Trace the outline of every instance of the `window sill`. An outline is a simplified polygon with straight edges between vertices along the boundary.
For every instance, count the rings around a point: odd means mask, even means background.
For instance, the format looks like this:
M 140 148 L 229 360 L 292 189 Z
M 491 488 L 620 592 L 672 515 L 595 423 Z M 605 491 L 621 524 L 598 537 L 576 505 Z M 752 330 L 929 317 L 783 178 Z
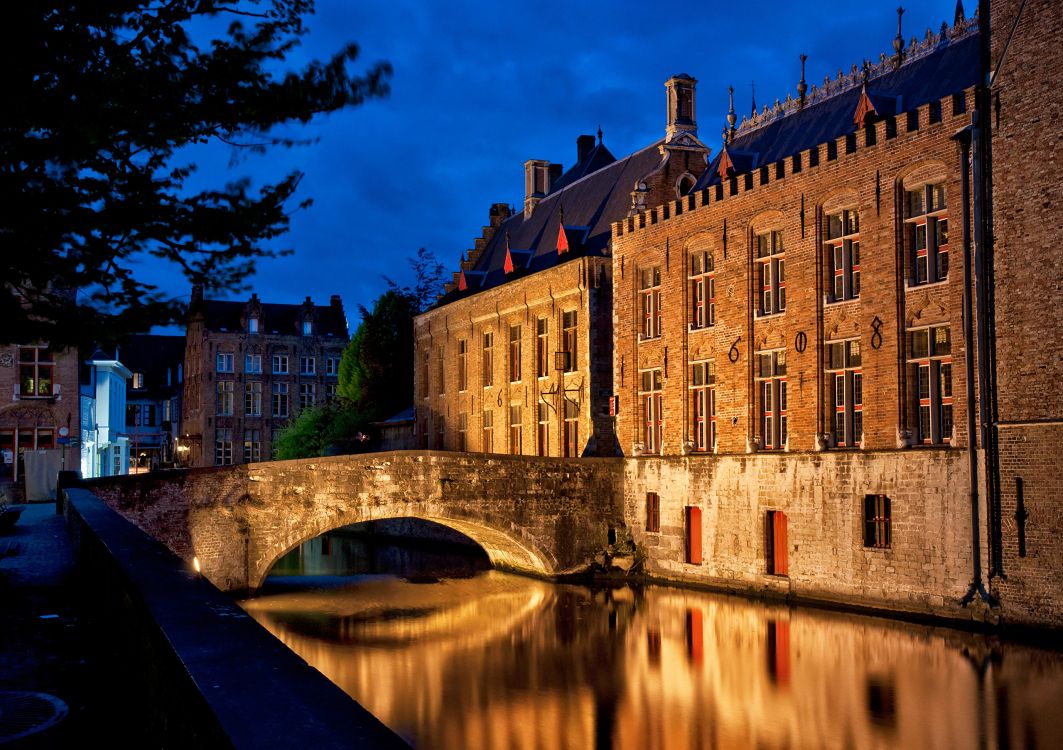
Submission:
M 915 290 L 938 287 L 948 284 L 949 278 L 947 277 L 944 279 L 935 281 L 916 282 L 910 279 L 905 279 L 905 290 Z
M 776 318 L 785 315 L 786 310 L 775 312 L 769 313 L 765 313 L 757 312 L 755 315 L 755 320 L 760 320 L 772 318 Z
M 848 303 L 856 303 L 860 301 L 860 296 L 839 300 L 824 299 L 824 307 L 840 307 L 845 305 Z
M 640 333 L 638 337 L 638 342 L 641 343 L 651 341 L 656 341 L 662 339 L 661 335 L 650 336 Z
M 716 324 L 711 324 L 699 326 L 695 326 L 692 322 L 688 327 L 688 330 L 691 332 L 710 330 L 714 328 Z

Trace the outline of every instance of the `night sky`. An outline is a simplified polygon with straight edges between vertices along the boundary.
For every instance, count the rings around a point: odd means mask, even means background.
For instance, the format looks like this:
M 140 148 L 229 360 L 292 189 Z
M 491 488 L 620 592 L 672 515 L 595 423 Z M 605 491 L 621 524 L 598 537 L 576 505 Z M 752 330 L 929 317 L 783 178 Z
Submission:
M 270 181 L 298 168 L 306 173 L 296 198 L 313 197 L 314 206 L 293 216 L 290 233 L 279 244 L 296 250 L 292 257 L 263 261 L 249 283 L 264 301 L 296 303 L 308 295 L 325 305 L 330 294 L 341 294 L 353 329 L 358 304 L 368 305 L 385 289 L 384 274 L 403 284 L 413 281 L 405 260 L 425 246 L 451 271 L 485 224 L 491 202 L 523 203 L 523 161 L 533 158 L 573 165 L 576 135 L 603 130 L 605 144 L 618 159 L 662 137 L 665 125 L 665 79 L 681 71 L 696 77 L 699 137 L 717 153 L 727 108 L 727 85 L 734 84 L 738 118 L 750 112 L 750 83 L 755 81 L 758 108 L 793 94 L 800 76 L 799 53 L 808 54 L 806 77 L 810 86 L 883 52 L 890 54 L 896 29 L 896 5 L 881 0 L 865 2 L 634 3 L 537 2 L 533 3 L 459 2 L 318 0 L 318 8 L 294 64 L 327 56 L 351 39 L 361 46 L 363 64 L 387 59 L 394 68 L 390 96 L 314 122 L 299 133 L 319 140 L 314 145 L 245 158 L 219 146 L 196 154 L 200 182 L 218 184 L 241 176 Z M 906 41 L 953 19 L 953 0 L 907 2 L 903 28 Z M 142 270 L 169 294 L 186 299 L 189 291 L 179 276 L 148 266 Z M 245 300 L 249 292 L 229 296 Z

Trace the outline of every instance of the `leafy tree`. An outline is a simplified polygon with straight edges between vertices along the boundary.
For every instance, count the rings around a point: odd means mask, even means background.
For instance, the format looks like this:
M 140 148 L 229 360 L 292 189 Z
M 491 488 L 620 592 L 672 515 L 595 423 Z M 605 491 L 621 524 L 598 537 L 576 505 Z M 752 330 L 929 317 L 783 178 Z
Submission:
M 94 338 L 103 339 L 180 319 L 183 310 L 155 287 L 137 278 L 135 264 L 155 257 L 169 263 L 208 290 L 237 289 L 259 260 L 276 254 L 271 242 L 287 230 L 292 199 L 301 176 L 297 171 L 254 189 L 246 178 L 221 187 L 191 188 L 195 151 L 214 141 L 254 153 L 302 144 L 287 128 L 387 93 L 390 65 L 381 62 L 355 74 L 358 46 L 349 43 L 327 60 L 293 71 L 284 64 L 307 30 L 303 20 L 313 12 L 313 0 L 111 0 L 102 2 L 44 0 L 5 7 L 5 24 L 20 40 L 1 51 L 6 100 L 0 118 L 0 297 L 0 343 L 39 339 L 58 345 Z
M 361 306 L 362 321 L 345 350 L 340 362 L 338 393 L 341 397 L 370 421 L 385 418 L 406 407 L 412 401 L 413 385 L 413 319 L 417 312 L 417 302 L 411 295 L 392 289 L 377 298 L 371 311 Z
M 356 452 L 365 446 L 368 438 L 361 430 L 367 421 L 362 415 L 353 409 L 340 404 L 330 404 L 302 410 L 294 421 L 280 433 L 276 447 L 277 457 L 281 460 Z
M 445 267 L 439 263 L 432 252 L 422 247 L 417 252 L 416 256 L 407 259 L 407 263 L 413 272 L 415 279 L 413 287 L 407 286 L 401 287 L 389 277 L 384 277 L 391 290 L 398 292 L 413 299 L 416 308 L 415 312 L 420 313 L 425 311 L 435 303 L 437 295 L 441 293 L 447 277 Z

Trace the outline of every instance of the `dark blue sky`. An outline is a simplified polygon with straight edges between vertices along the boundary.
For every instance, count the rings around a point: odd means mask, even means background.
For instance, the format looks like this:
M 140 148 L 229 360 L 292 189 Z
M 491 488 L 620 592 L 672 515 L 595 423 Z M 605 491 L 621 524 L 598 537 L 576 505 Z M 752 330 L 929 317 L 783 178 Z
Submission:
M 603 129 L 605 145 L 619 158 L 662 137 L 665 124 L 665 79 L 681 71 L 696 77 L 699 135 L 716 153 L 727 108 L 727 85 L 734 84 L 738 116 L 749 113 L 751 80 L 760 108 L 793 92 L 800 77 L 799 53 L 806 52 L 808 85 L 891 49 L 896 29 L 896 4 L 882 0 L 720 3 L 544 2 L 533 3 L 388 1 L 320 0 L 299 56 L 324 58 L 350 39 L 360 44 L 364 63 L 387 59 L 394 67 L 390 96 L 310 124 L 303 134 L 319 139 L 315 145 L 248 158 L 230 167 L 230 153 L 214 149 L 198 156 L 201 178 L 221 182 L 247 174 L 258 180 L 276 179 L 295 168 L 306 172 L 297 197 L 313 197 L 313 207 L 295 214 L 283 246 L 295 248 L 295 256 L 263 262 L 250 283 L 264 301 L 299 302 L 308 294 L 323 305 L 331 294 L 341 294 L 353 329 L 358 304 L 368 305 L 385 289 L 384 274 L 403 284 L 413 281 L 405 261 L 423 245 L 452 271 L 485 222 L 491 202 L 523 203 L 523 161 L 534 158 L 572 165 L 577 135 Z M 923 0 L 905 4 L 904 33 L 908 40 L 953 19 L 955 0 Z M 183 281 L 147 270 L 168 294 L 187 296 Z

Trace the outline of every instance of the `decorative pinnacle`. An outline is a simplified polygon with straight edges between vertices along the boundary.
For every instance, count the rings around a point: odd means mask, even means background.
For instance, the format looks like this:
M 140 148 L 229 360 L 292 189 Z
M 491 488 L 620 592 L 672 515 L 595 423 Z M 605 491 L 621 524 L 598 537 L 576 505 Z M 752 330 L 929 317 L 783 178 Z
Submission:
M 965 20 L 965 13 L 963 5 L 962 0 L 957 0 L 954 17 L 954 25 L 957 25 L 961 22 Z
M 870 76 L 871 66 L 870 60 L 864 59 L 862 66 L 861 73 L 861 82 L 865 87 Z
M 599 124 L 597 132 L 597 134 L 599 145 L 601 145 L 603 141 L 603 133 L 600 124 Z
M 801 67 L 801 78 L 797 86 L 797 90 L 799 97 L 800 106 L 803 107 L 805 103 L 807 88 L 807 84 L 805 80 L 805 63 L 807 59 L 807 55 L 803 53 L 800 55 Z
M 732 85 L 728 87 L 729 95 L 729 109 L 727 117 L 727 124 L 724 128 L 724 143 L 729 144 L 735 133 L 735 125 L 737 121 L 737 117 L 734 109 L 733 94 L 734 90 Z
M 897 33 L 893 42 L 895 53 L 893 57 L 893 65 L 895 69 L 898 68 L 903 60 L 905 43 L 902 32 L 902 17 L 905 10 L 903 7 L 897 7 L 897 14 L 898 20 Z
M 755 98 L 755 81 L 751 81 L 751 111 L 753 116 L 755 116 L 757 112 L 757 108 Z

